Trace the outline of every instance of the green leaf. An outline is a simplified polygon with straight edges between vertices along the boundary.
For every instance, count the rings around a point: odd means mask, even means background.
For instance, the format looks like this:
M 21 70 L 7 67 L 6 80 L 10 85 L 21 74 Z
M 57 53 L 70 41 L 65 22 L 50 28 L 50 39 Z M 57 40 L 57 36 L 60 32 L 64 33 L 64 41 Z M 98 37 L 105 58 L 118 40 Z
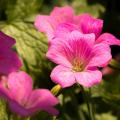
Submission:
M 117 117 L 116 117 L 109 113 L 105 113 L 98 115 L 97 113 L 96 117 L 96 120 L 117 120 Z
M 6 24 L 2 29 L 2 31 L 16 39 L 16 49 L 18 53 L 23 61 L 24 65 L 23 69 L 27 71 L 30 75 L 31 74 L 34 79 L 38 79 L 36 78 L 38 77 L 42 79 L 48 79 L 49 77 L 49 75 L 52 64 L 47 60 L 45 55 L 47 51 L 48 46 L 47 39 L 43 34 L 36 31 L 33 25 L 31 24 L 20 21 L 21 22 L 11 22 L 10 24 Z
M 77 14 L 85 13 L 89 13 L 95 17 L 100 17 L 101 14 L 105 12 L 105 10 L 104 6 L 98 3 L 92 5 L 88 4 L 88 1 L 87 3 L 88 0 L 68 0 L 61 3 L 62 6 L 70 4 L 74 9 L 75 10 Z
M 8 22 L 9 21 L 10 21 L 18 19 L 23 19 L 23 20 L 30 16 L 30 17 L 35 15 L 37 13 L 41 6 L 43 0 L 10 0 L 10 1 L 8 0 L 6 12 Z
M 8 120 L 8 116 L 6 112 L 6 106 L 5 102 L 1 99 L 0 100 L 0 120 Z
M 92 96 L 95 97 L 102 97 L 103 100 L 110 105 L 116 109 L 120 109 L 120 74 L 116 73 L 114 75 L 110 75 L 105 77 L 101 84 L 99 84 L 99 85 L 92 88 Z
M 49 75 L 50 75 L 50 71 L 53 65 L 47 59 L 45 55 L 47 51 L 48 46 L 47 39 L 44 35 L 36 30 L 33 24 L 34 24 L 34 21 L 35 17 L 38 13 L 41 6 L 43 0 L 10 0 L 12 1 L 7 1 L 7 6 L 6 10 L 7 20 L 5 21 L 1 21 L 0 24 L 0 29 L 7 34 L 16 39 L 16 50 L 21 58 L 22 62 L 23 60 L 23 65 L 22 70 L 24 70 L 28 72 L 33 78 L 35 81 L 36 79 L 35 85 L 38 87 L 51 87 L 51 83 Z
M 96 17 L 99 17 L 100 15 L 101 12 L 102 14 L 105 10 L 105 8 L 101 5 L 100 4 L 90 5 L 87 3 L 87 0 L 77 0 L 73 1 L 72 5 L 75 9 L 77 13 L 89 13 Z

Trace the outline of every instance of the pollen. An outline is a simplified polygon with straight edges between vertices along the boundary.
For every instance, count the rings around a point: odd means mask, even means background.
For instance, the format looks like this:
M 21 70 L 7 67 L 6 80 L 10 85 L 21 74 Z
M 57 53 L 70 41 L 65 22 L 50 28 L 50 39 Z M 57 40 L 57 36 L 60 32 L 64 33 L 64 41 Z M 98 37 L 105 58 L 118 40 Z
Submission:
M 80 72 L 84 70 L 84 66 L 83 62 L 79 61 L 81 60 L 75 59 L 74 58 L 73 67 L 73 71 L 78 72 Z

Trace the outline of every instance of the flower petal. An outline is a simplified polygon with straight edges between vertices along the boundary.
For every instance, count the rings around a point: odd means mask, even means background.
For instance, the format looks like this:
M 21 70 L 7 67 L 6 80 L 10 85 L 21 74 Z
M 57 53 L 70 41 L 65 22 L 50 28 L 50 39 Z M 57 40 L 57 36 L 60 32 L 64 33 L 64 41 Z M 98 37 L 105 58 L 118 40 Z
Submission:
M 1 43 L 0 48 L 4 48 L 2 47 L 6 48 L 10 48 L 15 44 L 15 40 L 11 37 L 7 35 L 0 31 L 0 45 Z
M 102 74 L 99 70 L 95 69 L 97 70 L 89 70 L 81 72 L 75 73 L 76 81 L 81 85 L 85 87 L 92 87 L 92 86 L 100 83 L 102 79 Z
M 58 65 L 58 66 L 54 68 L 50 76 L 53 82 L 57 83 L 55 84 L 61 84 L 59 85 L 63 87 L 61 88 L 69 87 L 73 85 L 74 83 L 75 85 L 75 79 L 74 74 L 71 69 L 65 67 L 60 65 Z
M 10 50 L 6 49 L 0 49 L 0 72 L 1 74 L 5 74 L 5 75 L 18 70 L 20 68 L 22 64 L 20 60 L 15 52 L 9 49 Z
M 63 39 L 67 37 L 69 33 L 70 33 L 75 30 L 79 30 L 79 27 L 77 25 L 70 23 L 66 22 L 68 23 L 65 23 L 59 24 L 55 32 L 55 37 L 62 37 Z
M 49 90 L 45 89 L 37 89 L 35 90 L 34 90 L 30 96 L 28 101 L 26 105 L 26 108 L 32 113 L 39 111 L 37 110 L 42 110 L 46 111 L 51 114 L 53 115 L 57 115 L 58 113 L 58 111 L 53 107 L 59 103 L 57 98 L 53 96 L 51 92 Z
M 12 46 L 15 44 L 15 40 L 2 32 L 0 32 L 0 74 L 5 74 L 5 75 L 10 73 L 11 72 L 16 71 L 20 68 L 22 64 L 19 58 L 16 53 L 12 50 Z
M 116 38 L 116 37 L 109 33 L 105 33 L 101 35 L 96 41 L 96 43 L 104 43 L 110 45 L 119 45 L 120 47 L 120 40 Z
M 70 62 L 71 60 L 72 62 L 72 64 L 74 64 L 74 60 L 79 60 L 83 65 L 83 66 L 85 65 L 86 66 L 91 58 L 92 47 L 93 47 L 95 42 L 95 38 L 94 34 L 83 34 L 78 31 L 73 31 L 68 37 L 68 43 L 70 47 L 69 46 L 70 52 L 71 53 L 67 52 L 72 55 L 68 58 Z
M 57 23 L 57 25 L 60 23 L 68 22 L 72 22 L 73 20 L 73 15 L 74 13 L 72 7 L 68 6 L 64 6 L 66 7 L 54 7 L 54 8 L 50 15 Z
M 108 45 L 104 44 L 100 43 L 102 44 L 96 44 L 93 49 L 93 53 L 92 51 L 93 56 L 91 60 L 88 65 L 89 66 L 95 66 L 98 67 L 96 66 L 101 67 L 105 67 L 107 64 L 108 66 L 108 64 L 112 58 L 111 51 L 110 47 Z
M 64 66 L 69 67 L 71 68 L 74 61 L 74 59 L 79 59 L 83 61 L 84 62 L 86 58 L 87 60 L 85 61 L 88 61 L 91 55 L 92 48 L 94 44 L 95 40 L 95 38 L 94 34 L 83 34 L 78 31 L 74 31 L 69 34 L 68 35 L 66 39 L 60 38 L 60 37 L 55 39 L 51 41 L 51 44 L 48 51 L 46 55 L 49 59 L 57 64 L 60 64 Z
M 66 51 L 67 53 L 67 48 L 66 50 L 64 45 L 66 44 L 66 41 L 64 41 L 60 38 L 57 38 L 53 40 L 50 42 L 50 45 L 47 53 L 46 54 L 47 58 L 51 60 L 52 61 L 57 64 L 61 64 L 65 66 L 71 67 L 71 63 L 70 62 L 67 58 L 68 57 L 66 52 L 65 54 Z
M 11 111 L 15 113 L 24 117 L 31 115 L 32 115 L 28 110 L 23 107 L 17 102 L 13 100 L 7 102 L 9 102 L 9 104 Z
M 16 100 L 18 103 L 22 105 L 23 104 L 26 102 L 29 96 L 32 91 L 32 83 L 33 85 L 31 77 L 26 73 L 21 71 L 22 72 L 14 72 L 10 74 L 9 73 L 8 80 L 8 88 L 12 95 L 12 99 Z
M 68 39 L 74 42 L 77 41 L 80 43 L 82 42 L 80 41 L 85 41 L 88 45 L 93 46 L 95 42 L 95 35 L 93 33 L 89 34 L 84 34 L 78 31 L 79 30 L 75 30 L 73 31 L 68 35 Z
M 50 16 L 42 15 L 38 15 L 35 20 L 35 23 L 34 24 L 37 29 L 41 32 L 42 32 L 46 33 L 49 40 L 49 41 L 52 40 L 53 36 L 54 38 L 54 33 L 56 29 L 57 26 L 62 23 L 67 22 L 71 22 L 73 18 L 73 11 L 71 7 L 67 6 L 65 7 L 55 7 L 51 13 Z
M 39 30 L 38 31 L 46 33 L 49 40 L 50 40 L 54 37 L 54 33 L 53 33 L 56 26 L 55 26 L 53 21 L 51 21 L 53 20 L 49 18 L 51 17 L 44 15 L 38 15 L 35 20 L 35 24 L 34 22 L 35 27 Z
M 96 35 L 96 38 L 99 36 L 102 30 L 103 24 L 103 20 L 99 19 L 92 18 L 89 14 L 81 14 L 83 15 L 75 16 L 75 23 L 80 26 L 82 32 L 86 34 L 93 33 Z

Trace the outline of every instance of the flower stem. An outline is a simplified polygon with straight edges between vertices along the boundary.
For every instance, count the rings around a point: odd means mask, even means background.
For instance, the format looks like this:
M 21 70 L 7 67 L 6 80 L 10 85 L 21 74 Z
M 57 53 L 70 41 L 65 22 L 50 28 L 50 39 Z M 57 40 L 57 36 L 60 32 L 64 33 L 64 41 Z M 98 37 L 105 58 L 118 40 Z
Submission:
M 88 94 L 89 98 L 89 109 L 91 110 L 89 110 L 91 118 L 91 120 L 95 120 L 95 115 L 94 108 L 91 96 L 91 88 L 89 88 L 89 96 Z
M 86 102 L 88 110 L 89 115 L 89 119 L 91 120 L 95 120 L 94 112 L 93 107 L 91 95 L 91 89 L 90 87 L 88 91 L 85 91 L 83 87 L 80 88 L 82 88 L 83 96 Z

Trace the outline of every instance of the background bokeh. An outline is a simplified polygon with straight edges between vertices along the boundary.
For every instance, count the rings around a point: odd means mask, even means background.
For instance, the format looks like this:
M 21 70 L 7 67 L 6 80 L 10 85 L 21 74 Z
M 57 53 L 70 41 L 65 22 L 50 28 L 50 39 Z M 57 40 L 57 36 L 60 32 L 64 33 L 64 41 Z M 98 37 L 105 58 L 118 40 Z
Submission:
M 52 69 L 55 65 L 45 58 L 45 54 L 47 51 L 48 46 L 47 39 L 44 34 L 37 31 L 34 26 L 34 20 L 36 15 L 41 14 L 49 14 L 52 9 L 56 6 L 62 6 L 69 5 L 73 7 L 76 14 L 86 13 L 90 13 L 92 16 L 103 19 L 104 23 L 103 32 L 108 32 L 113 34 L 120 39 L 120 0 L 0 0 L 0 30 L 11 36 L 16 39 L 16 44 L 14 48 L 17 51 L 23 62 L 23 67 L 20 69 L 24 70 L 31 75 L 34 81 L 34 88 L 46 88 L 51 89 L 54 85 L 49 76 Z M 103 80 L 101 84 L 92 88 L 91 87 L 92 99 L 92 103 L 94 104 L 94 108 L 96 120 L 120 120 L 120 69 L 115 70 L 109 67 L 105 68 L 108 72 L 104 75 Z M 81 93 L 81 89 L 77 86 L 73 86 L 72 88 L 68 88 L 62 91 L 59 96 L 60 101 L 60 105 L 57 106 L 60 111 L 60 115 L 56 118 L 54 118 L 46 113 L 41 112 L 31 118 L 31 120 L 85 120 L 89 120 L 88 115 L 88 111 L 85 102 L 83 98 L 84 95 Z M 2 99 L 0 102 L 0 120 L 7 120 L 11 113 L 10 112 L 7 106 Z M 120 47 L 116 46 L 111 46 L 113 58 L 120 62 Z

